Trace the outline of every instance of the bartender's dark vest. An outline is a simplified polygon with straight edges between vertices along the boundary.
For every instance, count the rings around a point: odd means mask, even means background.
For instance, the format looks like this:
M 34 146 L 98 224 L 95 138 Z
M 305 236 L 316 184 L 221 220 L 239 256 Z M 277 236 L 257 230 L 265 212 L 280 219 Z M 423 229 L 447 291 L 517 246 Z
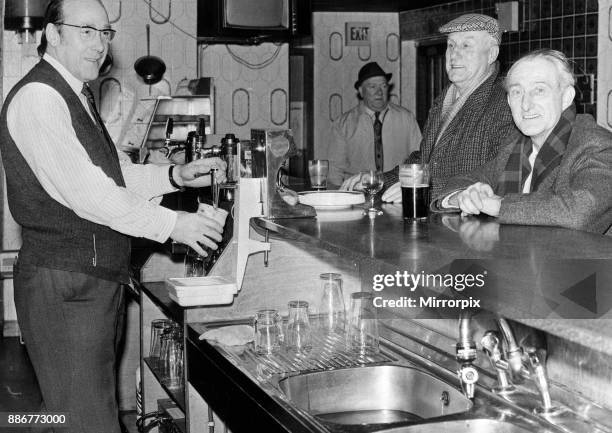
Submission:
M 7 108 L 15 94 L 25 85 L 32 82 L 47 84 L 59 92 L 66 102 L 70 113 L 72 125 L 80 142 L 94 165 L 98 167 L 119 186 L 125 186 L 116 151 L 113 146 L 109 146 L 104 136 L 98 129 L 77 95 L 63 78 L 48 62 L 41 60 L 11 91 L 5 101 L 0 116 L 0 150 L 6 174 L 8 202 L 12 215 L 22 228 L 22 245 L 19 255 L 19 263 L 34 265 L 47 268 L 85 273 L 102 279 L 124 282 L 129 282 L 128 272 L 130 251 L 130 238 L 105 226 L 83 219 L 70 209 L 54 200 L 42 187 L 11 137 L 7 127 Z M 28 143 L 33 147 L 37 143 Z

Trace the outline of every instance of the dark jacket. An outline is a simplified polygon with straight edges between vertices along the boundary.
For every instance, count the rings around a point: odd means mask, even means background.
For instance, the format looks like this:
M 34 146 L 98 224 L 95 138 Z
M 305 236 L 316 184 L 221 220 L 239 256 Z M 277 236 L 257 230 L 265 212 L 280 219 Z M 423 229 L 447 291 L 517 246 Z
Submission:
M 510 193 L 503 196 L 498 219 L 499 223 L 531 225 L 556 226 L 599 233 L 611 234 L 612 218 L 612 133 L 597 125 L 591 115 L 577 115 L 568 143 L 559 166 L 550 172 L 539 184 L 537 191 L 528 194 Z M 450 179 L 446 187 L 433 199 L 432 208 L 439 209 L 440 200 L 449 194 L 477 182 L 488 183 L 496 191 L 501 176 L 514 149 L 515 134 L 505 141 L 496 158 L 483 166 L 467 174 Z
M 430 110 L 424 131 L 421 147 L 422 162 L 429 162 L 432 181 L 432 194 L 437 194 L 451 177 L 468 172 L 494 158 L 502 140 L 516 130 L 506 98 L 506 93 L 496 71 L 472 93 L 442 134 L 436 144 L 436 140 L 442 119 L 442 108 L 444 99 L 450 87 L 446 88 L 443 92 L 434 102 Z
M 0 149 L 7 179 L 7 195 L 11 213 L 22 228 L 22 245 L 18 262 L 27 264 L 55 269 L 80 272 L 103 279 L 129 282 L 128 272 L 130 248 L 129 237 L 104 226 L 83 219 L 70 209 L 55 201 L 43 188 L 11 137 L 7 125 L 7 109 L 16 93 L 25 85 L 32 82 L 44 83 L 54 88 L 65 100 L 70 112 L 72 124 L 78 139 L 85 149 L 93 164 L 98 165 L 118 186 L 125 186 L 116 151 L 106 140 L 103 134 L 96 126 L 78 97 L 59 73 L 43 59 L 9 92 L 0 116 Z
M 436 144 L 436 140 L 442 121 L 442 111 L 443 103 L 450 86 L 446 87 L 433 103 L 428 115 L 424 130 L 419 153 L 411 155 L 408 162 L 425 162 L 430 164 L 431 188 L 431 197 L 437 195 L 451 177 L 468 172 L 494 158 L 503 139 L 514 131 L 517 131 L 507 102 L 506 93 L 496 71 L 480 85 L 467 99 L 462 107 L 448 125 Z M 385 174 L 385 187 L 399 180 L 396 169 L 392 175 Z

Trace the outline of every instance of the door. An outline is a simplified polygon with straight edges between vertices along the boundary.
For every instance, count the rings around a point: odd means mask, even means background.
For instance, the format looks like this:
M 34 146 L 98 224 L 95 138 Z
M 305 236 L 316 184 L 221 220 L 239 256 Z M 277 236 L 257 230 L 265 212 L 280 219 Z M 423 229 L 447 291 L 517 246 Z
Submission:
M 289 126 L 292 130 L 299 154 L 295 157 L 290 158 L 289 170 L 292 177 L 307 178 L 307 161 L 313 158 L 314 153 L 313 136 L 313 48 L 300 48 L 290 47 L 289 66 L 289 87 L 290 117 Z
M 417 106 L 417 111 L 416 115 L 419 126 L 423 129 L 430 109 L 436 97 L 440 95 L 445 86 L 449 83 L 445 69 L 445 60 L 446 40 L 438 39 L 434 41 L 420 42 L 417 48 L 417 84 L 416 88 Z

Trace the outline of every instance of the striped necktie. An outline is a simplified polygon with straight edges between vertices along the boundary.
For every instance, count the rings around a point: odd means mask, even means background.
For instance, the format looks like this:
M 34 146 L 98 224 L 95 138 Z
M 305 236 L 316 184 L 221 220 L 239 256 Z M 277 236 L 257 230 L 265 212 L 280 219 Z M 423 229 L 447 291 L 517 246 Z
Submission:
M 382 123 L 379 117 L 381 112 L 375 112 L 375 120 L 373 125 L 374 131 L 374 150 L 375 162 L 376 170 L 381 171 L 383 170 L 383 165 L 384 159 L 382 137 Z
M 81 92 L 86 98 L 88 103 L 89 109 L 94 118 L 98 130 L 102 133 L 106 140 L 113 154 L 116 154 L 116 150 L 113 142 L 104 124 L 96 107 L 94 96 L 92 91 L 88 84 L 84 82 Z

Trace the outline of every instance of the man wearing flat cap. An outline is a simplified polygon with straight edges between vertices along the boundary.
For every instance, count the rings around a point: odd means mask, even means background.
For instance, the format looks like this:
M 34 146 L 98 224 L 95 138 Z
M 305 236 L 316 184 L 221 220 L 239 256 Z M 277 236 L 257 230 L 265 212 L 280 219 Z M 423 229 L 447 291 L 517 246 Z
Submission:
M 429 163 L 430 169 L 432 198 L 440 191 L 451 177 L 465 173 L 482 165 L 495 157 L 502 139 L 516 130 L 507 101 L 502 82 L 498 75 L 497 57 L 501 38 L 497 21 L 493 18 L 482 14 L 465 14 L 440 27 L 439 31 L 447 35 L 446 70 L 450 83 L 432 104 L 424 130 L 424 136 L 420 146 L 420 152 L 411 155 L 408 162 L 418 162 Z M 383 200 L 389 202 L 401 202 L 401 189 L 396 172 L 387 173 L 385 185 L 393 184 L 383 195 Z
M 374 169 L 381 170 L 389 170 L 402 161 L 413 151 L 417 149 L 421 140 L 421 133 L 414 115 L 408 110 L 389 101 L 389 84 L 392 74 L 386 72 L 374 61 L 363 66 L 358 73 L 358 78 L 354 85 L 358 92 L 359 104 L 343 114 L 334 122 L 331 141 L 329 145 L 328 156 L 330 163 L 330 170 L 328 179 L 332 184 L 339 185 L 346 179 L 364 170 Z

